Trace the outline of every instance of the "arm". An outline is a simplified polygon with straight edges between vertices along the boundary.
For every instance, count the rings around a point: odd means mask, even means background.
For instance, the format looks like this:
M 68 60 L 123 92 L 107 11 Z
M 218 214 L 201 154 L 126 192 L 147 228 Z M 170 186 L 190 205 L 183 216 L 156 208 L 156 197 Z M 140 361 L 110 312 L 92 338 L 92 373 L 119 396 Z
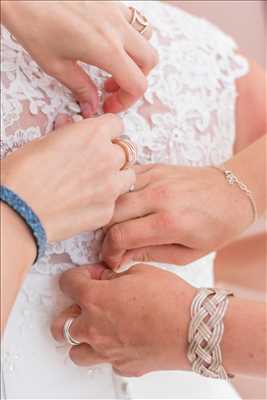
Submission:
M 266 105 L 266 71 L 254 61 L 250 61 L 250 70 L 248 74 L 238 80 L 236 84 L 238 94 L 236 108 L 236 134 L 235 153 L 239 152 L 261 137 L 267 130 Z
M 72 269 L 62 275 L 60 281 L 61 290 L 80 306 L 80 310 L 72 306 L 63 312 L 52 324 L 52 332 L 56 340 L 63 341 L 63 324 L 69 318 L 75 318 L 70 330 L 71 335 L 77 340 L 88 344 L 71 348 L 70 355 L 75 364 L 84 366 L 104 362 L 110 362 L 117 372 L 126 376 L 139 376 L 154 370 L 191 370 L 191 365 L 187 358 L 188 345 L 187 341 L 191 304 L 197 290 L 174 274 L 151 266 L 140 264 L 123 273 L 117 274 L 99 265 Z M 266 372 L 265 357 L 266 323 L 265 304 L 233 297 L 231 296 L 224 320 L 224 332 L 221 345 L 224 367 L 228 373 L 264 376 Z
M 136 167 L 137 175 L 136 191 L 124 195 L 116 202 L 116 208 L 110 228 L 107 232 L 102 249 L 103 260 L 113 269 L 131 260 L 138 261 L 146 261 L 167 262 L 179 265 L 187 264 L 203 256 L 211 251 L 217 250 L 233 240 L 248 228 L 253 223 L 253 209 L 247 194 L 236 185 L 230 185 L 221 172 L 209 167 L 189 167 L 158 165 L 149 165 Z M 224 164 L 225 168 L 230 170 L 242 181 L 246 184 L 252 193 L 256 203 L 259 217 L 266 211 L 266 199 L 265 195 L 266 181 L 266 134 Z
M 132 169 L 121 171 L 121 167 L 125 164 L 125 154 L 121 147 L 112 143 L 112 139 L 120 135 L 123 129 L 121 121 L 117 116 L 109 114 L 96 118 L 87 119 L 74 124 L 66 124 L 68 118 L 61 118 L 55 122 L 56 132 L 29 143 L 7 156 L 1 163 L 1 185 L 5 186 L 23 199 L 39 218 L 46 232 L 47 242 L 52 242 L 66 239 L 82 232 L 97 229 L 106 224 L 111 219 L 116 199 L 122 193 L 128 190 L 135 181 L 135 174 Z M 1 272 L 2 296 L 1 331 L 5 325 L 19 289 L 27 271 L 34 261 L 36 256 L 35 244 L 31 233 L 23 219 L 14 212 L 12 208 L 1 202 Z M 103 177 L 99 181 L 99 174 Z
M 229 305 L 228 310 L 224 319 L 224 325 L 225 329 L 222 341 L 222 351 L 225 369 L 233 374 L 242 375 L 251 375 L 264 377 L 266 373 L 266 303 L 248 300 L 235 297 L 229 299 Z
M 105 89 L 112 95 L 104 101 L 105 112 L 119 112 L 127 108 L 141 97 L 146 90 L 147 82 L 146 76 L 158 61 L 157 52 L 143 36 L 137 35 L 130 23 L 132 16 L 130 9 L 120 2 L 92 1 L 4 1 L 1 4 L 2 22 L 39 65 L 46 72 L 58 80 L 72 91 L 74 98 L 79 102 L 82 114 L 86 118 L 95 114 L 98 108 L 99 101 L 96 86 L 77 61 L 96 66 L 110 73 L 113 77 L 107 80 Z M 144 35 L 147 39 L 151 37 L 152 28 L 148 27 Z M 138 59 L 138 65 L 133 60 Z
M 8 206 L 1 202 L 1 332 L 2 334 L 8 316 L 16 297 L 17 292 L 21 286 L 27 271 L 34 261 L 36 254 L 36 249 L 34 241 L 30 232 L 21 218 Z

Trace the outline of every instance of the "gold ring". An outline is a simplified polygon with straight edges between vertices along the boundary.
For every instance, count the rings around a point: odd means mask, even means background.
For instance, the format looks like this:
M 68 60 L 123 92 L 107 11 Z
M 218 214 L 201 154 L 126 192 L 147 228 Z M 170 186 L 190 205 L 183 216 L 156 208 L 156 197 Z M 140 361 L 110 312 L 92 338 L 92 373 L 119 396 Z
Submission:
M 131 25 L 142 35 L 143 35 L 148 28 L 149 27 L 149 23 L 147 18 L 137 10 L 133 7 L 129 7 L 129 9 L 132 13 L 130 24 Z M 134 24 L 138 25 L 142 28 L 140 30 L 137 28 L 135 28 Z
M 126 162 L 125 163 L 121 169 L 123 169 L 128 168 L 136 163 L 137 159 L 137 148 L 135 144 L 129 140 L 126 139 L 116 138 L 112 141 L 113 144 L 117 144 L 118 145 L 124 150 L 126 158 Z

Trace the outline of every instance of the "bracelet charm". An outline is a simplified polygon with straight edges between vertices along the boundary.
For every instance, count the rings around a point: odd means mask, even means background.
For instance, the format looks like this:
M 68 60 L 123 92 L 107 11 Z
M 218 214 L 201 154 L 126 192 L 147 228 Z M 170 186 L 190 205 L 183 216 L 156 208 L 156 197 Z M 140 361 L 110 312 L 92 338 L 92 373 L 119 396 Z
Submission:
M 245 183 L 240 181 L 238 178 L 232 171 L 224 169 L 223 167 L 211 166 L 215 169 L 223 173 L 227 181 L 230 185 L 232 185 L 236 184 L 239 188 L 241 190 L 246 194 L 251 204 L 253 213 L 253 223 L 256 221 L 257 217 L 257 207 L 251 191 Z

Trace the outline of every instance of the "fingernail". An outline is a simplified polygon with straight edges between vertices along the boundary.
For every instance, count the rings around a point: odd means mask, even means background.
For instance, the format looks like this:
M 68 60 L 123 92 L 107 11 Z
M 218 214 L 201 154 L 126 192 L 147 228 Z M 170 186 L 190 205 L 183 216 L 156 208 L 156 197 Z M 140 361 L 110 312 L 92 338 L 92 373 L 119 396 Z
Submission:
M 87 118 L 93 115 L 94 114 L 92 105 L 88 102 L 82 102 L 78 105 L 80 105 L 81 114 L 85 117 Z

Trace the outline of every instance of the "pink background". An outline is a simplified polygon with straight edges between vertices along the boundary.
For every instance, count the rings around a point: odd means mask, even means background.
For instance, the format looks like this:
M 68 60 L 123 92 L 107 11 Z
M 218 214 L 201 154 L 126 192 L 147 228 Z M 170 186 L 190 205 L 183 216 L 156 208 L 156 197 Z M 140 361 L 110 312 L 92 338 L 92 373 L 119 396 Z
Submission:
M 203 17 L 213 22 L 226 32 L 235 38 L 242 52 L 250 58 L 252 58 L 262 65 L 264 65 L 265 61 L 264 57 L 265 51 L 264 46 L 265 36 L 264 27 L 265 23 L 264 18 L 265 13 L 267 17 L 267 2 L 255 0 L 245 1 L 237 0 L 233 1 L 229 0 L 212 0 L 206 1 L 198 0 L 196 1 L 172 1 L 172 3 L 177 3 L 178 6 L 193 14 Z

